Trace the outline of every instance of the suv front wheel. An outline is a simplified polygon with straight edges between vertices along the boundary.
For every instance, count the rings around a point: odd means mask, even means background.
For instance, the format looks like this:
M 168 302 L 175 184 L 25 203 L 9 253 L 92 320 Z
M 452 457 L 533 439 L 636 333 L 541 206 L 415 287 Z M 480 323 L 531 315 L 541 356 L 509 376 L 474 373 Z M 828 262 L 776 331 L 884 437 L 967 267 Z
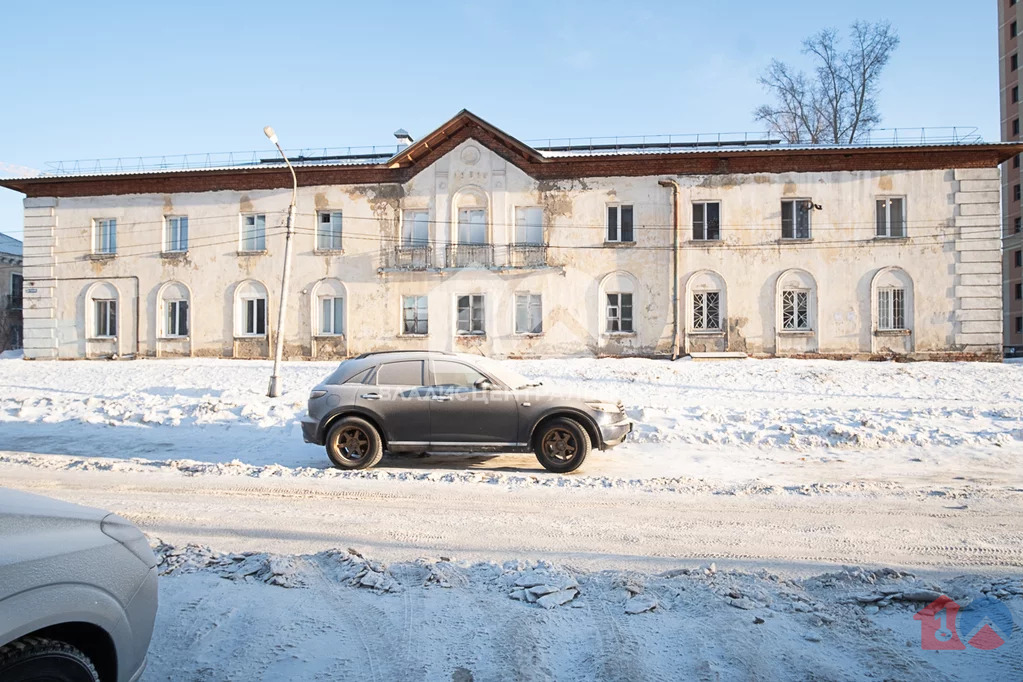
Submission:
M 326 448 L 328 456 L 335 467 L 349 470 L 370 468 L 378 463 L 383 456 L 382 439 L 375 427 L 367 421 L 358 417 L 351 416 L 342 418 L 330 426 L 326 440 Z
M 41 680 L 57 682 L 99 682 L 100 678 L 90 659 L 78 649 L 70 645 L 59 641 L 38 637 L 28 636 L 0 648 L 0 679 L 9 682 L 27 682 Z
M 535 444 L 535 452 L 538 460 L 543 467 L 550 471 L 558 473 L 567 473 L 579 468 L 591 450 L 591 441 L 584 428 L 576 421 L 566 418 L 558 418 L 543 424 L 536 435 Z

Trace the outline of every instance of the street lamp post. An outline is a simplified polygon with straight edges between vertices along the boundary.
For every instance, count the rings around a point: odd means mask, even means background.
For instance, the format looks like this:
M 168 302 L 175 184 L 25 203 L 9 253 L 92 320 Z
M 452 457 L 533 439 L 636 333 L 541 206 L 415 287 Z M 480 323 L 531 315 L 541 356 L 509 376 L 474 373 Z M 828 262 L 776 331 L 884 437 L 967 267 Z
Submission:
M 274 359 L 273 367 L 268 389 L 268 397 L 279 397 L 281 393 L 279 374 L 279 367 L 283 354 L 285 323 L 287 305 L 286 300 L 290 278 L 292 247 L 292 235 L 295 218 L 297 195 L 297 178 L 293 167 L 279 143 L 277 135 L 271 126 L 266 126 L 263 131 L 267 137 L 277 148 L 284 160 L 292 176 L 293 186 L 292 196 L 286 223 L 286 235 L 284 265 L 279 303 L 279 307 Z

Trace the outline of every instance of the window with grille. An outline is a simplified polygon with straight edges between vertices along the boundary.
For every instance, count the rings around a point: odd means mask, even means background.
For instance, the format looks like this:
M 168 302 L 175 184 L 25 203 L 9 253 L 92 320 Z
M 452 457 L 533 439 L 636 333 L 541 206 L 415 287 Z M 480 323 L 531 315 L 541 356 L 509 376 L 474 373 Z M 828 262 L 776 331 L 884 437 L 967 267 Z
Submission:
M 188 250 L 188 220 L 187 216 L 167 216 L 165 219 L 165 250 L 168 252 L 184 252 Z
M 457 297 L 457 334 L 462 335 L 480 335 L 485 334 L 484 295 L 467 295 Z
M 789 331 L 803 331 L 810 330 L 809 307 L 809 292 L 805 290 L 787 290 L 782 292 L 782 329 Z
M 610 333 L 633 331 L 633 297 L 631 293 L 606 293 L 607 302 L 605 315 L 606 321 L 606 331 Z
M 812 201 L 805 199 L 787 200 L 781 202 L 782 234 L 782 239 L 810 239 L 810 212 L 812 205 Z
M 242 300 L 244 314 L 243 323 L 243 334 L 249 336 L 261 336 L 266 334 L 266 298 L 247 298 Z
M 720 292 L 716 291 L 694 292 L 693 297 L 693 330 L 717 330 L 721 329 L 720 320 Z
M 172 337 L 184 337 L 188 336 L 188 300 L 167 300 L 165 303 L 165 336 Z
M 701 202 L 693 204 L 693 240 L 720 240 L 720 206 L 719 202 Z
M 325 251 L 338 250 L 342 250 L 342 213 L 338 211 L 330 212 L 325 212 L 318 213 L 317 232 L 317 250 Z
M 405 212 L 402 228 L 402 246 L 427 246 L 429 239 L 429 212 L 425 210 L 410 210 Z
M 341 297 L 320 297 L 320 335 L 344 335 L 344 299 Z
M 266 250 L 266 218 L 265 214 L 248 214 L 242 216 L 242 231 L 240 251 L 262 251 Z
M 905 199 L 900 197 L 876 199 L 876 237 L 906 237 L 905 220 Z
M 110 299 L 94 299 L 95 315 L 95 337 L 104 338 L 111 338 L 117 336 L 116 313 L 117 301 Z
M 426 296 L 404 296 L 402 300 L 402 305 L 403 333 L 413 335 L 424 335 L 428 334 L 428 308 Z
M 116 219 L 98 219 L 94 220 L 94 254 L 116 254 Z
M 633 205 L 607 205 L 606 242 L 623 242 L 627 243 L 634 242 L 633 211 Z
M 878 289 L 878 330 L 905 330 L 904 290 L 899 288 Z
M 517 294 L 515 300 L 515 332 L 522 334 L 537 334 L 542 333 L 542 300 L 540 294 Z

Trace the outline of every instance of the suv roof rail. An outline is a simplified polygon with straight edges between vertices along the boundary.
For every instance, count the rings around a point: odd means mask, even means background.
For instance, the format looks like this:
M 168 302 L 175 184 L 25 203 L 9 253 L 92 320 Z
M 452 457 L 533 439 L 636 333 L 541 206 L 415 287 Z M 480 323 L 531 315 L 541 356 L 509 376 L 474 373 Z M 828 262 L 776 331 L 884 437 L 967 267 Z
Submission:
M 447 351 L 435 350 L 388 350 L 384 351 L 376 351 L 363 353 L 351 359 L 362 359 L 373 356 L 388 354 L 403 354 L 426 353 L 431 354 L 454 355 L 456 354 Z

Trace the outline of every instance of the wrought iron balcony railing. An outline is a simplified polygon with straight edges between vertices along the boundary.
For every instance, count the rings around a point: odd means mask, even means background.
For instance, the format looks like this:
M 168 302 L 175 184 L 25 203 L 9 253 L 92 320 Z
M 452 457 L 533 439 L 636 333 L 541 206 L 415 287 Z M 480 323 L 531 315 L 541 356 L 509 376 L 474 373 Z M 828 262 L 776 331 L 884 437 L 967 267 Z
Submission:
M 508 246 L 508 266 L 519 268 L 547 267 L 547 257 L 548 245 L 541 243 L 513 243 Z
M 483 267 L 487 268 L 494 266 L 494 252 L 492 244 L 476 243 L 460 243 L 446 246 L 446 267 L 453 268 Z
M 404 270 L 426 270 L 434 267 L 432 247 L 427 245 L 405 245 L 396 246 L 391 250 L 385 252 L 385 261 L 384 265 L 385 269 Z

